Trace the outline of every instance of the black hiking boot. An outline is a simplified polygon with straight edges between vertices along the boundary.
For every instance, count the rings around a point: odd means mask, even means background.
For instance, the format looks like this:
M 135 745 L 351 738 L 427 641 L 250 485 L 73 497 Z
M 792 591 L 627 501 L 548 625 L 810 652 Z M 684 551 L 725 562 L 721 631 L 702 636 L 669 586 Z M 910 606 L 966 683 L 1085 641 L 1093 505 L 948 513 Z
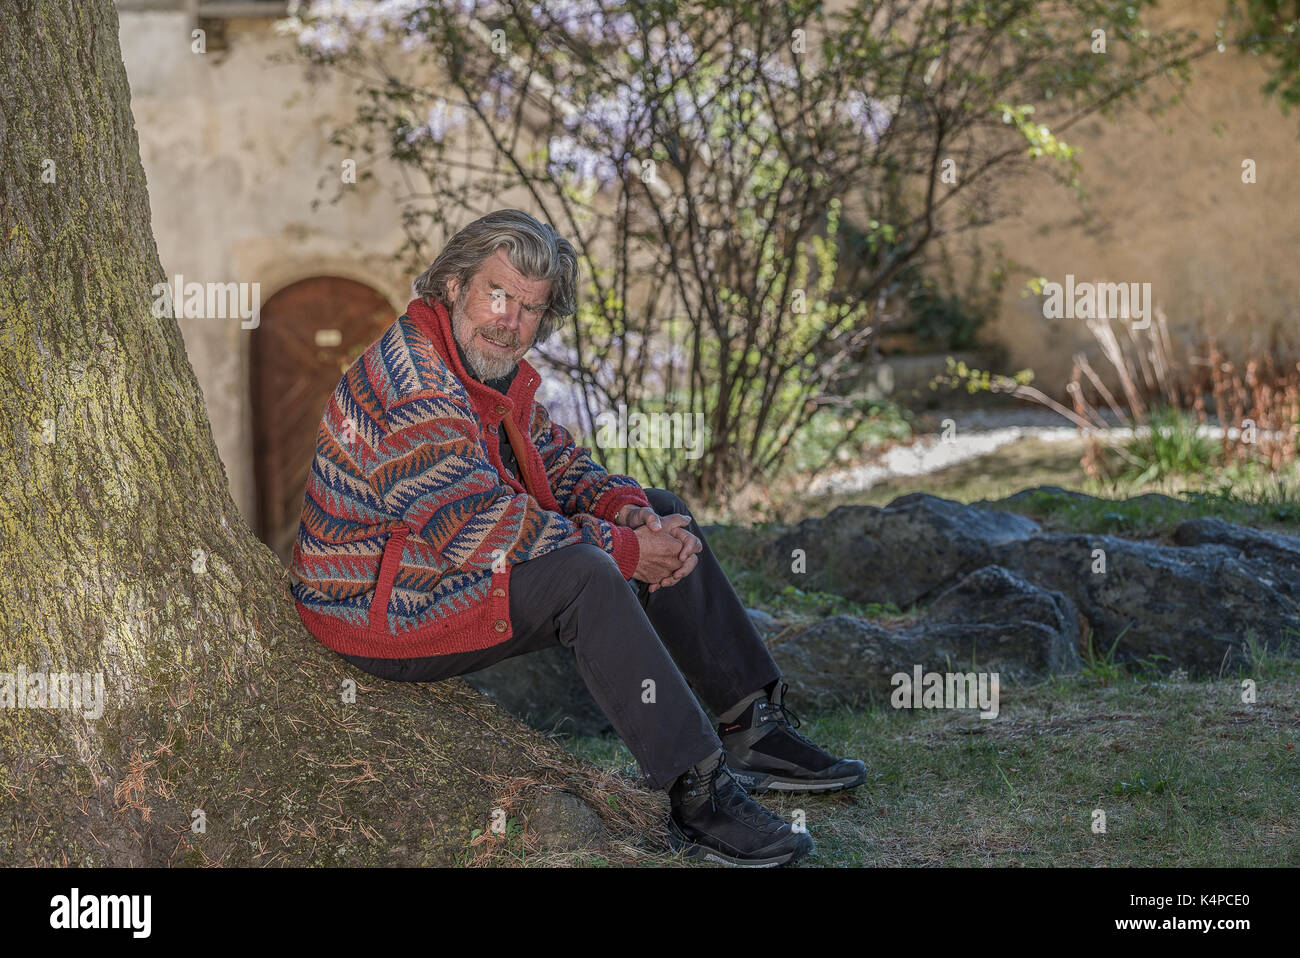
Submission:
M 781 683 L 779 700 L 773 701 L 767 695 L 757 698 L 735 722 L 718 726 L 731 774 L 752 794 L 776 791 L 811 793 L 833 792 L 857 786 L 866 781 L 865 763 L 854 759 L 839 759 L 831 756 L 795 730 L 802 723 L 784 703 L 788 683 Z
M 754 801 L 729 773 L 724 752 L 708 767 L 694 766 L 681 775 L 668 790 L 672 808 L 669 823 L 670 845 L 674 851 L 683 851 L 685 855 L 734 866 L 753 867 L 772 867 L 789 864 L 812 852 L 816 846 L 806 828 L 796 831 L 793 826 Z

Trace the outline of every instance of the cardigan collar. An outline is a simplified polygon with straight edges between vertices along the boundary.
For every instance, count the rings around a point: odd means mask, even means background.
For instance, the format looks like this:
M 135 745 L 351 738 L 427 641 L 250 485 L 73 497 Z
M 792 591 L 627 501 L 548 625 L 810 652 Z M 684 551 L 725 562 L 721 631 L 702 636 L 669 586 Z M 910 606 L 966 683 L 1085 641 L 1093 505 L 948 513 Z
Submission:
M 502 394 L 474 378 L 466 368 L 460 357 L 447 309 L 442 303 L 435 301 L 431 307 L 420 297 L 408 303 L 407 313 L 427 335 L 444 361 L 466 389 L 476 413 L 483 422 L 495 423 L 513 409 L 516 423 L 529 414 L 541 376 L 527 360 L 520 359 L 517 372 L 506 394 Z

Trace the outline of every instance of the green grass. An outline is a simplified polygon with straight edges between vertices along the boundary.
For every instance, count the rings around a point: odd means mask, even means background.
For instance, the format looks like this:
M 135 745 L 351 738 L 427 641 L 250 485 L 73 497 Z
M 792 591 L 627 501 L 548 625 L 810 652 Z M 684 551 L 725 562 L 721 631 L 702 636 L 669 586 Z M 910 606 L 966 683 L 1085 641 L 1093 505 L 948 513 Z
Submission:
M 864 759 L 869 767 L 869 783 L 850 792 L 824 796 L 762 795 L 762 803 L 788 819 L 802 808 L 818 850 L 805 864 L 816 866 L 1300 866 L 1300 762 L 1297 758 L 1300 663 L 1271 660 L 1248 674 L 1258 675 L 1258 699 L 1252 706 L 1242 703 L 1239 677 L 1192 683 L 1182 676 L 1118 673 L 1105 682 L 1084 673 L 1024 687 L 1002 686 L 1000 717 L 984 721 L 971 712 L 894 710 L 888 706 L 805 719 L 802 731 L 831 751 Z M 566 743 L 573 751 L 611 768 L 632 765 L 631 755 L 605 738 L 586 738 Z M 1105 813 L 1106 832 L 1093 832 L 1094 810 Z
M 1246 639 L 1246 666 L 1211 680 L 1192 681 L 1163 662 L 1116 663 L 1114 642 L 1094 648 L 1088 635 L 1082 671 L 1031 685 L 1002 684 L 999 718 L 985 721 L 972 712 L 894 710 L 877 696 L 867 707 L 804 719 L 802 731 L 832 752 L 864 759 L 869 767 L 869 783 L 850 792 L 824 796 L 763 795 L 761 802 L 788 819 L 801 809 L 818 846 L 810 866 L 1084 866 L 1243 867 L 1300 865 L 1300 663 L 1295 660 L 1300 634 L 1282 648 L 1265 649 L 1254 635 Z M 923 491 L 964 502 L 1002 498 L 1029 486 L 1054 485 L 1106 498 L 1085 501 L 1063 493 L 1038 492 L 1004 508 L 1031 516 L 1053 531 L 1110 533 L 1138 537 L 1167 537 L 1182 519 L 1203 515 L 1294 534 L 1300 526 L 1300 474 L 1293 468 L 1273 476 L 1252 465 L 1205 471 L 1179 471 L 1201 454 L 1170 436 L 1171 448 L 1150 451 L 1170 468 L 1159 481 L 1094 483 L 1079 469 L 1079 443 L 1027 440 L 927 477 L 893 480 L 856 495 L 795 502 L 781 514 L 789 523 L 849 503 L 882 505 L 907 492 Z M 840 613 L 893 621 L 917 610 L 851 603 L 837 595 L 792 589 L 762 572 L 764 551 L 782 524 L 712 526 L 706 535 L 745 604 L 784 618 L 809 619 Z M 567 739 L 566 747 L 604 768 L 637 776 L 636 762 L 621 741 L 612 736 Z M 1255 702 L 1244 702 L 1244 681 L 1254 682 Z M 1094 831 L 1095 812 L 1105 814 L 1105 832 Z M 798 689 L 790 689 L 790 702 L 798 710 Z
M 1171 489 L 1166 492 L 1120 490 L 1135 493 L 1124 499 L 1081 499 L 1061 493 L 1037 490 L 1013 504 L 988 503 L 989 507 L 1011 511 L 1037 519 L 1047 531 L 1104 533 L 1143 537 L 1167 537 L 1177 523 L 1188 518 L 1213 517 L 1244 525 L 1294 534 L 1300 529 L 1300 498 L 1282 499 L 1274 491 L 1276 485 L 1234 489 L 1227 485 L 1212 489 Z
M 1192 414 L 1175 408 L 1164 406 L 1151 409 L 1148 421 L 1149 430 L 1128 440 L 1124 445 L 1127 462 L 1120 475 L 1122 479 L 1139 485 L 1177 475 L 1199 476 L 1209 472 L 1214 462 L 1218 447 L 1215 442 L 1198 434 L 1198 421 Z
M 1099 655 L 1098 650 L 1094 648 L 1093 631 L 1090 627 L 1084 641 L 1082 674 L 1104 686 L 1109 685 L 1118 680 L 1123 674 L 1123 670 L 1115 661 L 1115 654 L 1123 634 L 1122 631 L 1103 655 Z

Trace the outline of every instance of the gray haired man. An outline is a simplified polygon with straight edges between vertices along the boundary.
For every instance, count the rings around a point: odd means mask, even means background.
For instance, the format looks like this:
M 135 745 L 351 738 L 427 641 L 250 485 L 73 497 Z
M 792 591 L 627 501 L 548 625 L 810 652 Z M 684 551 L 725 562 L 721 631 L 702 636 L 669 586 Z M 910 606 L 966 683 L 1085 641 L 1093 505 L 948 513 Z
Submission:
M 864 783 L 863 762 L 832 757 L 797 731 L 780 673 L 683 500 L 605 470 L 533 399 L 540 377 L 523 356 L 576 308 L 578 263 L 574 248 L 554 230 L 519 210 L 500 210 L 460 230 L 413 286 L 417 299 L 347 375 L 327 412 L 295 557 L 301 613 L 319 639 L 369 674 L 397 681 L 433 681 L 477 671 L 504 659 L 558 644 L 572 650 L 579 674 L 652 783 L 671 797 L 670 837 L 673 848 L 731 865 L 772 866 L 791 863 L 814 850 L 812 836 L 768 811 L 750 796 L 772 790 L 819 794 Z M 345 414 L 365 417 L 366 449 L 343 457 L 328 435 Z M 375 568 L 374 580 L 328 579 L 341 566 L 353 567 L 364 542 Z M 339 623 L 368 609 L 364 629 Z M 715 728 L 694 693 L 719 717 Z

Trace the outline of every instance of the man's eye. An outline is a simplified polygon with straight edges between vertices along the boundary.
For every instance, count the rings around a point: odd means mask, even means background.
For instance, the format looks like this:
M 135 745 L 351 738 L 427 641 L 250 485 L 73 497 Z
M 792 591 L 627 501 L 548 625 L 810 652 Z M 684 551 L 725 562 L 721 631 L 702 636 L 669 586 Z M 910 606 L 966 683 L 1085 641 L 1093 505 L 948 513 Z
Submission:
M 490 294 L 494 299 L 500 298 L 505 299 L 516 299 L 502 288 L 497 287 L 491 289 Z M 521 308 L 531 313 L 539 313 L 546 310 L 548 304 L 542 304 L 540 305 L 525 305 Z

